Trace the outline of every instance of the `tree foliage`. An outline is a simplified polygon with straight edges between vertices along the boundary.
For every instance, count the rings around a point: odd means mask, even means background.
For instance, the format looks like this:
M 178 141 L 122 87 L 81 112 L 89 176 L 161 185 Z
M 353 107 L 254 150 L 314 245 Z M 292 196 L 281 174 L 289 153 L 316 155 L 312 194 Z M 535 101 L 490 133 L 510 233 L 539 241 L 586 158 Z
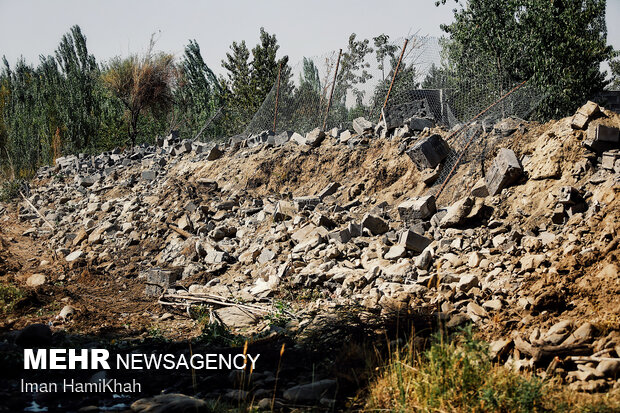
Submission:
M 541 88 L 546 97 L 539 108 L 539 117 L 546 118 L 566 115 L 605 87 L 605 74 L 600 72 L 600 63 L 610 58 L 612 49 L 606 43 L 605 0 L 470 0 L 457 2 L 463 7 L 454 11 L 454 22 L 441 28 L 450 36 L 446 43 L 447 65 L 442 68 L 458 87 L 467 82 L 502 92 L 510 85 L 528 79 Z

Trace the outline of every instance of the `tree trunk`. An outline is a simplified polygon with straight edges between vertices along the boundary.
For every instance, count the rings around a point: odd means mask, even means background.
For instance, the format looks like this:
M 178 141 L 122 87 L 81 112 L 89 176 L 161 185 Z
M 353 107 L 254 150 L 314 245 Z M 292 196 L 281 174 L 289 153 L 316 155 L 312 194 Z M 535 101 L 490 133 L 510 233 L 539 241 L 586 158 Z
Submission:
M 132 146 L 135 146 L 137 138 L 138 131 L 137 130 L 137 126 L 139 114 L 139 111 L 133 111 L 131 114 L 131 124 L 130 137 Z

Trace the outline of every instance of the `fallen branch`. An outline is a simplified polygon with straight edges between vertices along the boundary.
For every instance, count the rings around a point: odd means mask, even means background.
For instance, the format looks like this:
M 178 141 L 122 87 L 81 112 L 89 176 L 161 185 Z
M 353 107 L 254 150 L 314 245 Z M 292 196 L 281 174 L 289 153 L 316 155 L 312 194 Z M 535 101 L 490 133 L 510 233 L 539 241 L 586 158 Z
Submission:
M 584 356 L 571 356 L 567 358 L 570 359 L 568 360 L 575 362 L 594 362 L 609 361 L 613 361 L 620 362 L 620 358 L 606 357 Z
M 22 192 L 23 191 L 19 191 L 19 192 L 22 197 L 26 202 L 42 220 L 53 230 L 55 230 L 54 226 L 48 221 L 47 220 L 38 210 L 25 196 Z

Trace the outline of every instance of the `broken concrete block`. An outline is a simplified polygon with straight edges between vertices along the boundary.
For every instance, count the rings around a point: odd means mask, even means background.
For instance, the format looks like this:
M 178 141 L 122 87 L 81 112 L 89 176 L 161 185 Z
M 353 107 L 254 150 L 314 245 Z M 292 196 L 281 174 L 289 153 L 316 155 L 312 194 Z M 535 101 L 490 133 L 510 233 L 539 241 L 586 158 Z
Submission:
M 344 230 L 339 230 L 329 233 L 328 238 L 336 240 L 338 242 L 343 243 L 347 243 L 351 238 L 351 234 L 348 229 L 342 229 Z
M 485 177 L 485 182 L 489 195 L 494 196 L 501 192 L 502 189 L 515 182 L 521 175 L 523 171 L 514 151 L 502 147 L 499 151 L 491 167 Z
M 439 177 L 440 175 L 440 169 L 441 168 L 437 167 L 434 169 L 429 168 L 423 171 L 421 178 L 422 181 L 428 186 L 432 185 Z
M 340 134 L 340 138 L 339 139 L 340 143 L 345 143 L 345 144 L 350 140 L 353 135 L 352 135 L 351 131 L 347 130 L 345 130 Z
M 320 202 L 320 198 L 313 196 L 306 196 L 302 197 L 297 197 L 293 199 L 293 201 L 298 211 L 300 211 L 304 209 L 314 210 L 314 209 Z
M 292 134 L 290 138 L 290 141 L 294 142 L 300 145 L 304 145 L 306 144 L 306 140 L 303 136 L 296 132 Z
M 362 220 L 361 224 L 362 228 L 366 228 L 374 235 L 379 235 L 383 234 L 389 230 L 389 226 L 384 220 L 379 217 L 370 214 L 366 214 Z
M 600 109 L 598 105 L 591 101 L 589 101 L 577 111 L 573 117 L 571 122 L 571 126 L 576 129 L 583 129 L 591 118 L 596 114 L 600 113 Z
M 357 117 L 359 118 L 354 119 L 352 123 L 353 129 L 360 135 L 364 134 L 364 132 L 369 131 L 374 129 L 374 125 L 363 117 Z
M 426 128 L 431 128 L 435 126 L 434 120 L 426 118 L 414 117 L 409 121 L 408 127 L 409 125 L 410 130 L 415 131 L 422 131 Z
M 583 143 L 588 148 L 595 152 L 599 153 L 620 146 L 620 131 L 619 129 L 602 125 L 591 125 L 588 127 L 587 136 Z
M 152 170 L 144 170 L 146 171 L 142 171 L 141 176 L 142 179 L 146 181 L 151 181 L 155 180 L 156 176 L 156 172 Z
M 406 151 L 406 153 L 419 170 L 423 170 L 427 168 L 434 168 L 447 157 L 450 151 L 450 147 L 440 135 L 434 134 L 417 142 L 413 147 Z
M 620 129 L 614 127 L 610 127 L 602 125 L 597 125 L 596 130 L 596 141 L 615 143 L 620 143 Z
M 333 183 L 328 184 L 324 189 L 319 192 L 318 196 L 320 200 L 322 200 L 326 197 L 332 195 L 337 191 L 340 186 L 340 184 L 336 182 L 331 182 Z
M 560 188 L 560 193 L 558 197 L 558 202 L 564 205 L 574 205 L 577 203 L 582 202 L 582 198 L 579 192 L 576 188 L 569 186 L 565 186 Z
M 473 189 L 472 187 L 471 195 L 474 197 L 478 197 L 483 198 L 489 195 L 489 193 L 486 186 L 484 178 L 481 178 L 475 183 Z
M 399 240 L 399 244 L 404 246 L 407 249 L 415 252 L 420 253 L 433 241 L 413 231 L 409 230 L 404 230 L 400 235 Z
M 206 159 L 209 161 L 212 161 L 218 159 L 222 157 L 223 153 L 216 144 L 209 152 Z
M 151 268 L 146 275 L 146 283 L 145 294 L 148 296 L 158 296 L 167 290 L 176 283 L 178 275 L 177 272 L 172 271 L 168 270 L 164 270 L 160 268 Z
M 360 224 L 352 223 L 354 222 L 349 222 L 347 229 L 352 237 L 358 237 L 362 235 L 362 227 Z
M 398 205 L 397 210 L 402 221 L 411 224 L 414 220 L 421 219 L 429 219 L 436 211 L 436 207 L 435 198 L 432 194 L 428 196 L 418 197 L 405 201 Z
M 323 130 L 319 128 L 316 128 L 306 134 L 305 143 L 306 144 L 315 147 L 320 145 L 326 136 Z
M 283 145 L 289 141 L 295 133 L 291 131 L 283 131 L 273 137 L 273 143 L 275 146 L 279 146 Z
M 603 153 L 602 155 L 601 162 L 601 167 L 608 170 L 614 170 L 616 162 L 620 159 L 620 150 L 611 150 L 613 151 L 608 151 Z

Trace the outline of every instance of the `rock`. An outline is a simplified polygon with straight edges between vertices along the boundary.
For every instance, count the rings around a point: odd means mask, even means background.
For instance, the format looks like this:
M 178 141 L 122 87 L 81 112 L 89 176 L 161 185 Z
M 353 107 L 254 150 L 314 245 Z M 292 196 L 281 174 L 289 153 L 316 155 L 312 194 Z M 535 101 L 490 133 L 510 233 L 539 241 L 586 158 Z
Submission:
M 571 331 L 573 323 L 569 320 L 565 320 L 559 322 L 555 324 L 543 335 L 542 340 L 547 343 L 553 345 L 558 345 L 567 338 Z
M 361 224 L 363 228 L 367 228 L 374 235 L 380 235 L 386 233 L 389 229 L 388 224 L 382 219 L 374 215 L 366 214 L 362 220 Z
M 292 134 L 290 138 L 290 141 L 294 142 L 300 145 L 304 145 L 306 144 L 306 140 L 303 136 L 296 132 Z
M 16 337 L 15 342 L 18 346 L 26 348 L 39 348 L 49 346 L 52 340 L 52 333 L 50 327 L 45 324 L 30 324 L 19 332 Z
M 225 307 L 219 309 L 215 311 L 224 324 L 230 328 L 244 328 L 249 327 L 255 325 L 258 321 L 255 316 L 237 307 Z
M 340 135 L 339 141 L 344 144 L 348 143 L 350 139 L 351 139 L 353 135 L 352 135 L 351 131 L 348 130 L 344 130 Z
M 601 167 L 608 170 L 612 171 L 616 171 L 618 169 L 617 166 L 620 161 L 620 150 L 612 150 L 603 153 L 601 159 Z
M 159 296 L 176 283 L 178 276 L 177 272 L 175 272 L 168 270 L 164 270 L 160 268 L 151 268 L 146 275 L 146 281 L 145 294 L 148 296 Z
M 423 170 L 427 168 L 434 168 L 447 157 L 450 151 L 450 147 L 439 134 L 435 134 L 420 140 L 411 148 L 406 151 L 406 153 L 419 170 Z
M 436 211 L 435 197 L 432 195 L 427 195 L 429 196 L 418 197 L 405 201 L 398 205 L 397 209 L 401 220 L 406 223 L 410 224 L 414 221 L 418 219 L 424 220 L 430 218 Z
M 26 281 L 26 285 L 30 287 L 37 287 L 42 285 L 46 283 L 46 278 L 45 274 L 38 273 L 32 275 L 28 277 Z
M 131 411 L 138 413 L 207 413 L 212 411 L 211 407 L 205 401 L 192 397 L 181 394 L 173 393 L 157 395 L 153 397 L 140 399 L 131 404 Z
M 349 230 L 347 229 L 342 229 L 344 230 L 339 230 L 329 233 L 328 238 L 336 240 L 338 242 L 343 243 L 347 243 L 351 238 L 351 234 Z
M 522 257 L 519 261 L 521 265 L 521 269 L 524 271 L 532 271 L 540 267 L 541 264 L 546 260 L 546 256 L 543 254 L 539 254 L 535 255 L 531 254 L 527 254 Z
M 440 227 L 445 228 L 459 226 L 464 222 L 471 210 L 474 205 L 474 199 L 470 197 L 465 197 L 448 207 L 446 213 L 440 221 Z
M 428 186 L 432 185 L 439 177 L 441 171 L 439 166 L 437 166 L 437 167 L 433 169 L 429 168 L 425 169 L 422 174 L 421 179 L 427 187 Z
M 76 250 L 65 257 L 65 260 L 68 262 L 72 262 L 82 257 L 84 254 L 82 250 Z
M 65 305 L 61 310 L 57 317 L 58 318 L 62 319 L 63 321 L 67 321 L 71 318 L 72 318 L 75 313 L 75 308 L 70 305 Z
M 586 322 L 573 332 L 563 341 L 562 345 L 571 345 L 577 343 L 586 343 L 592 340 L 596 333 L 596 328 L 590 322 Z
M 492 300 L 485 301 L 482 305 L 482 307 L 489 311 L 498 311 L 502 309 L 503 305 L 501 301 L 501 300 L 496 299 L 492 299 Z
M 141 179 L 149 182 L 155 180 L 157 175 L 156 171 L 152 170 L 146 170 L 141 172 Z
M 274 136 L 273 141 L 275 142 L 273 142 L 275 146 L 279 146 L 283 145 L 289 141 L 295 133 L 291 131 L 284 131 Z
M 589 120 L 596 114 L 600 113 L 600 109 L 598 105 L 591 101 L 589 101 L 577 111 L 573 117 L 571 121 L 571 126 L 576 129 L 584 129 Z
M 478 278 L 474 275 L 463 275 L 459 280 L 457 285 L 457 289 L 461 291 L 466 292 L 475 287 L 479 287 L 479 282 Z
M 320 145 L 326 136 L 323 130 L 319 128 L 316 128 L 306 134 L 305 143 L 306 144 L 313 147 L 316 147 Z
M 329 379 L 325 379 L 316 382 L 294 386 L 284 391 L 284 398 L 293 403 L 318 403 L 323 398 L 327 396 L 333 396 L 335 391 L 336 384 L 336 380 Z
M 384 258 L 390 260 L 392 260 L 400 258 L 406 256 L 406 250 L 405 246 L 401 245 L 395 245 L 390 248 L 390 250 L 385 254 Z
M 475 197 L 479 197 L 483 198 L 489 195 L 489 193 L 484 178 L 480 178 L 474 185 L 474 186 L 471 191 L 471 196 Z
M 426 99 L 421 99 L 395 105 L 388 105 L 382 109 L 382 118 L 387 131 L 405 124 L 415 131 L 420 131 L 427 127 L 434 127 L 433 115 Z
M 587 132 L 587 136 L 583 143 L 588 148 L 595 152 L 600 153 L 610 149 L 617 148 L 620 143 L 620 130 L 617 128 L 600 125 L 591 124 L 588 128 Z
M 404 230 L 406 231 L 401 232 L 399 238 L 399 244 L 403 246 L 407 249 L 415 252 L 420 253 L 425 250 L 432 241 L 429 239 L 413 231 L 409 230 Z
M 374 129 L 374 125 L 363 117 L 358 117 L 352 121 L 352 125 L 354 130 L 360 135 L 363 135 L 365 131 L 370 131 Z
M 470 268 L 474 268 L 478 266 L 484 257 L 483 255 L 476 251 L 475 251 L 470 254 L 467 264 Z
M 262 250 L 262 251 L 258 257 L 257 261 L 261 264 L 263 264 L 274 259 L 276 255 L 276 253 L 275 252 L 267 248 Z
M 216 145 L 211 148 L 206 158 L 207 161 L 213 161 L 218 159 L 222 157 L 223 156 L 223 152 L 219 149 L 218 145 Z
M 502 189 L 515 182 L 521 175 L 523 170 L 515 154 L 511 149 L 501 148 L 493 162 L 491 167 L 485 177 L 485 182 L 489 195 L 494 196 L 501 192 Z
M 430 251 L 426 249 L 417 257 L 416 258 L 414 264 L 417 268 L 423 270 L 427 270 L 429 267 L 432 259 L 432 255 Z
M 597 371 L 608 377 L 615 378 L 620 374 L 620 360 L 604 360 L 599 362 L 598 366 L 596 368 Z
M 512 340 L 497 340 L 490 343 L 489 348 L 489 355 L 492 360 L 496 359 L 501 358 L 505 355 L 512 345 Z
M 340 186 L 340 184 L 335 182 L 331 182 L 333 183 L 328 184 L 324 189 L 319 192 L 318 197 L 321 201 L 322 200 L 326 197 L 332 195 L 337 191 Z

